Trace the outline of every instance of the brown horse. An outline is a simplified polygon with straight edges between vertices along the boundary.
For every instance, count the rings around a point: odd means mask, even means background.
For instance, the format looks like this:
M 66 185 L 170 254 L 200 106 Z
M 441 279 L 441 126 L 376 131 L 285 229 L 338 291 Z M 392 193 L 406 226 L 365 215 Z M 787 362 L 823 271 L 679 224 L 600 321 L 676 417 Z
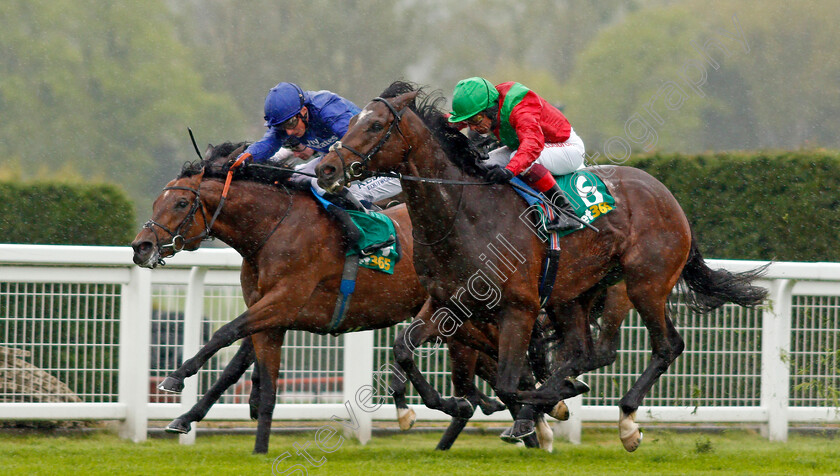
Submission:
M 317 171 L 321 185 L 330 191 L 343 186 L 351 172 L 398 172 L 401 176 L 415 235 L 414 261 L 422 282 L 431 295 L 415 319 L 423 330 L 399 335 L 394 346 L 395 356 L 427 405 L 438 406 L 439 395 L 425 380 L 413 363 L 412 350 L 437 332 L 433 323 L 447 318 L 456 323 L 474 320 L 496 323 L 500 329 L 497 393 L 506 404 L 526 403 L 514 426 L 516 435 L 533 432 L 532 414 L 551 409 L 558 401 L 587 390 L 568 378 L 586 370 L 585 359 L 568 358 L 538 391 L 517 391 L 517 382 L 524 371 L 529 337 L 540 306 L 537 283 L 547 246 L 520 218 L 524 204 L 508 185 L 486 185 L 478 155 L 463 134 L 450 127 L 432 97 L 418 105 L 415 101 L 419 90 L 395 94 L 407 85 L 397 82 L 382 94 L 394 99 L 375 98 L 351 123 L 347 134 L 320 163 Z M 596 221 L 599 232 L 586 228 L 561 239 L 560 267 L 548 305 L 570 320 L 561 327 L 572 330 L 589 324 L 585 314 L 598 290 L 616 278 L 624 280 L 629 298 L 650 331 L 653 355 L 647 368 L 620 402 L 619 432 L 626 449 L 633 451 L 642 439 L 633 415 L 654 383 L 684 349 L 684 343 L 667 314 L 667 300 L 674 287 L 682 280 L 690 306 L 699 310 L 710 310 L 729 302 L 752 307 L 762 302 L 767 291 L 749 284 L 761 270 L 736 275 L 723 270 L 711 270 L 705 264 L 684 212 L 667 188 L 644 171 L 628 167 L 601 167 L 591 170 L 604 180 L 616 202 L 616 209 Z
M 336 297 L 344 260 L 340 233 L 310 194 L 271 185 L 276 179 L 268 169 L 268 176 L 248 178 L 249 173 L 259 175 L 260 168 L 239 169 L 224 206 L 220 205 L 227 162 L 243 147 L 238 144 L 225 144 L 207 151 L 205 161 L 187 166 L 178 178 L 167 185 L 154 204 L 153 217 L 132 242 L 135 264 L 153 268 L 163 259 L 183 249 L 197 250 L 203 238 L 212 235 L 229 244 L 244 257 L 241 272 L 241 284 L 248 311 L 217 331 L 206 346 L 166 379 L 161 388 L 178 393 L 183 387 L 183 379 L 193 375 L 217 351 L 243 337 L 249 336 L 213 386 L 191 410 L 177 418 L 167 427 L 171 432 L 189 432 L 191 422 L 200 421 L 227 387 L 235 383 L 256 358 L 257 363 L 251 395 L 251 414 L 259 422 L 255 452 L 266 452 L 276 391 L 272 377 L 278 374 L 280 351 L 286 330 L 295 329 L 325 334 L 388 327 L 411 318 L 428 297 L 417 278 L 411 259 L 413 244 L 410 221 L 403 205 L 384 211 L 395 223 L 405 257 L 396 264 L 393 276 L 362 268 L 345 320 L 336 328 L 330 328 L 332 310 Z M 452 339 L 446 341 L 453 352 L 453 380 L 456 384 L 456 393 L 471 403 L 462 406 L 462 399 L 451 399 L 450 408 L 460 410 L 459 418 L 468 418 L 476 404 L 487 414 L 504 408 L 480 393 L 472 383 L 475 374 L 492 383 L 495 379 L 496 362 Z M 458 434 L 450 430 L 438 446 L 448 448 Z M 410 426 L 404 421 L 410 417 L 402 411 L 401 426 Z M 382 295 L 388 295 L 388 305 L 382 305 Z M 210 219 L 222 207 L 217 217 Z

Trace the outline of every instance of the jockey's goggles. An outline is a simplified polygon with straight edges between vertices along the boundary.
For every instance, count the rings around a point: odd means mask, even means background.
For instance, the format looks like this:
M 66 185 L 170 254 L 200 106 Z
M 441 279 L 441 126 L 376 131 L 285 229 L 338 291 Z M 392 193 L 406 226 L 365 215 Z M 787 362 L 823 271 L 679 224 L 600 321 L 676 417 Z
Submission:
M 469 125 L 477 125 L 484 119 L 483 114 L 479 113 L 478 113 L 464 120 L 465 123 Z
M 299 119 L 300 121 L 301 114 L 299 113 L 279 124 L 279 127 L 286 130 L 295 128 L 298 124 Z

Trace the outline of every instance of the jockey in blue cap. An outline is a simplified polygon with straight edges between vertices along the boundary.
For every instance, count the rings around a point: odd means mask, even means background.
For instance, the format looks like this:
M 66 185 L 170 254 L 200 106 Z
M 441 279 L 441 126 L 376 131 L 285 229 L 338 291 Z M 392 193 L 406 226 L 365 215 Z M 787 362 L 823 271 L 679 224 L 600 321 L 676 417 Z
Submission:
M 237 159 L 235 166 L 248 161 L 264 163 L 273 157 L 290 138 L 295 138 L 304 149 L 297 153 L 307 157 L 318 151 L 323 154 L 347 132 L 349 120 L 361 110 L 349 100 L 329 91 L 304 91 L 294 83 L 282 82 L 271 89 L 266 97 L 264 105 L 264 126 L 269 129 L 260 140 L 251 144 Z M 397 178 L 376 177 L 352 185 L 342 196 L 348 204 L 364 212 L 358 198 L 373 202 L 392 197 L 402 191 Z M 358 240 L 359 232 L 345 211 L 337 206 L 327 208 L 344 227 L 351 244 Z M 299 181 L 308 180 L 316 193 L 323 196 L 326 192 L 318 186 L 316 179 L 297 173 L 293 178 Z M 321 159 L 317 158 L 302 166 L 297 167 L 298 171 L 314 175 L 315 167 Z

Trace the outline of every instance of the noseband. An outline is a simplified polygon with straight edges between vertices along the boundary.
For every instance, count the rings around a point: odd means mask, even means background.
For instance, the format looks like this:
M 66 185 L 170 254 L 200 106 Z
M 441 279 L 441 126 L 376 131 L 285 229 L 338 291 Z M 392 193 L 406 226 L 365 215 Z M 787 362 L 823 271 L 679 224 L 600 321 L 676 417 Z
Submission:
M 177 253 L 184 249 L 188 244 L 206 239 L 212 239 L 211 233 L 211 229 L 221 209 L 221 204 L 217 209 L 209 223 L 207 222 L 204 208 L 201 202 L 200 190 L 184 186 L 172 186 L 163 188 L 163 191 L 176 190 L 185 190 L 191 192 L 196 196 L 189 211 L 177 228 L 173 231 L 164 225 L 157 222 L 151 219 L 144 224 L 143 227 L 149 229 L 155 237 L 159 254 L 168 249 L 172 250 L 173 254 Z M 200 209 L 202 217 L 205 226 L 204 231 L 197 236 L 187 239 L 183 236 L 185 232 L 194 221 L 195 215 Z M 170 238 L 170 242 L 161 246 L 160 241 L 156 228 L 160 229 L 168 234 Z M 164 264 L 162 259 L 158 259 L 160 264 Z
M 351 181 L 352 177 L 358 177 L 363 175 L 368 163 L 372 158 L 388 141 L 395 129 L 398 132 L 407 146 L 403 159 L 407 157 L 411 151 L 412 147 L 401 130 L 399 124 L 405 111 L 399 111 L 385 99 L 381 97 L 377 97 L 372 100 L 377 101 L 386 105 L 393 115 L 395 119 L 391 122 L 387 131 L 377 144 L 366 154 L 343 144 L 339 141 L 334 144 L 330 147 L 330 151 L 334 151 L 341 160 L 345 181 L 347 182 Z M 348 167 L 344 157 L 340 151 L 343 148 L 350 152 L 362 160 L 353 162 Z

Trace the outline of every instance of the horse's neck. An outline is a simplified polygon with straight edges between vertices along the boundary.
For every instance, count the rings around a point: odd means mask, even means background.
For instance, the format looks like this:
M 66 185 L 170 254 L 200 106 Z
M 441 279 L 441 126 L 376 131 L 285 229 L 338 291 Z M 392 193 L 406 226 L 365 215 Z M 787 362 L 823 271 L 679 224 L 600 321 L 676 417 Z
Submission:
M 451 229 L 462 205 L 466 185 L 450 185 L 417 181 L 403 181 L 402 185 L 405 190 L 415 236 L 420 240 L 426 242 L 436 241 Z M 447 158 L 445 153 L 429 131 L 427 135 L 420 135 L 417 145 L 409 157 L 407 165 L 408 173 L 418 177 L 435 178 L 460 181 L 467 180 L 468 176 Z
M 278 222 L 291 212 L 293 196 L 268 190 L 268 186 L 254 183 L 241 182 L 233 184 L 218 216 L 211 229 L 212 235 L 235 249 L 243 256 L 249 256 L 256 253 L 276 227 Z M 202 195 L 207 221 L 211 220 L 220 205 L 222 187 L 222 183 L 206 181 L 202 187 Z

